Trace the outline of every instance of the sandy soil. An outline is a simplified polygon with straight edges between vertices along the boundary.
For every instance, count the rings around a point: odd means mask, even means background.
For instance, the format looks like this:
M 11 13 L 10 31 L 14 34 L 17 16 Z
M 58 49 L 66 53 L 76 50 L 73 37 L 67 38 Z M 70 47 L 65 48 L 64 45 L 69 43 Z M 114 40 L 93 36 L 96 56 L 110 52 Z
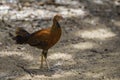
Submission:
M 10 34 L 14 34 L 15 28 L 18 27 L 23 27 L 31 33 L 39 29 L 47 27 L 51 25 L 52 23 L 51 19 L 41 19 L 31 22 L 33 23 L 35 27 L 31 27 L 30 23 L 28 22 L 17 20 L 11 19 L 7 22 L 13 26 L 9 27 L 5 25 L 0 21 L 0 54 L 0 80 L 119 80 L 120 78 L 120 6 L 114 2 L 118 0 L 110 0 L 112 1 L 104 0 L 79 0 L 78 6 L 67 6 L 68 10 L 68 12 L 70 8 L 81 9 L 87 12 L 84 16 L 80 15 L 66 15 L 66 18 L 60 23 L 63 31 L 61 39 L 54 47 L 49 50 L 48 58 L 51 68 L 51 70 L 47 70 L 46 65 L 43 69 L 39 69 L 40 64 L 40 60 L 41 50 L 30 46 L 28 45 L 19 45 L 14 43 L 16 42 L 12 40 Z M 48 6 L 43 6 L 50 9 L 51 9 L 51 13 L 53 9 L 54 14 L 55 14 L 54 9 L 52 4 Z

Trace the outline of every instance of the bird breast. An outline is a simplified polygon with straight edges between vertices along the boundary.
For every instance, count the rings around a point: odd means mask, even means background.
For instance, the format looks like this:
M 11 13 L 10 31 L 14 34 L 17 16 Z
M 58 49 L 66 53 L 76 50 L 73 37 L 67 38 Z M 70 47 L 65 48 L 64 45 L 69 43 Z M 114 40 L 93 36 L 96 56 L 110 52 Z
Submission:
M 61 36 L 61 29 L 59 27 L 59 29 L 51 32 L 51 38 L 50 36 L 51 39 L 49 41 L 50 47 L 51 47 L 56 44 L 59 40 Z

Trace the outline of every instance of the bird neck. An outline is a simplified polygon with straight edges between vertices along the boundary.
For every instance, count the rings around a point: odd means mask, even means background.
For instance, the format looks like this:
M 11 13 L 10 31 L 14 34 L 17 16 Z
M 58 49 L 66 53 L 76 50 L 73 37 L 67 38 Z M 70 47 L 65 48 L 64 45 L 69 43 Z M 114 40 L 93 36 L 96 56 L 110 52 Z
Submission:
M 61 29 L 60 25 L 56 19 L 53 19 L 53 24 L 51 28 L 51 33 L 52 35 L 55 34 L 53 35 L 61 34 Z
M 55 29 L 60 28 L 60 25 L 56 19 L 53 19 L 53 22 L 52 29 Z

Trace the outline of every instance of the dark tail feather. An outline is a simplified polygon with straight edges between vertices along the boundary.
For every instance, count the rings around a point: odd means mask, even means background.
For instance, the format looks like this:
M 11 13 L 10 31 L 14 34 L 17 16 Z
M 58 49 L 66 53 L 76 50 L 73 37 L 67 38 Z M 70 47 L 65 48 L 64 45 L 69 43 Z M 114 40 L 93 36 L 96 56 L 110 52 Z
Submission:
M 30 33 L 29 33 L 25 30 L 22 28 L 20 27 L 16 29 L 16 37 L 15 35 L 14 40 L 16 40 L 16 43 L 19 44 L 23 44 L 27 43 L 28 40 L 30 36 Z

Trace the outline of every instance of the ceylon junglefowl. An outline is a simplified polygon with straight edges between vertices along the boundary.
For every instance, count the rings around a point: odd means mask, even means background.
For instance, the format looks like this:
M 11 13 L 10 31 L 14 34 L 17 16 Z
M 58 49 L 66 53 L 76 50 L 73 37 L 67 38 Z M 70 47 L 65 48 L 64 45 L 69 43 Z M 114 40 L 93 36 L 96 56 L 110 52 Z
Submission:
M 57 43 L 61 36 L 61 27 L 58 21 L 59 21 L 64 18 L 60 15 L 55 15 L 53 19 L 53 23 L 52 26 L 46 29 L 42 29 L 38 31 L 31 34 L 22 28 L 20 28 L 20 27 L 16 29 L 16 35 L 14 39 L 16 40 L 16 43 L 21 44 L 29 44 L 31 46 L 38 47 L 36 48 L 42 49 L 41 62 L 41 66 L 40 66 L 42 69 L 43 65 L 43 59 L 45 59 L 46 64 L 49 70 L 50 68 L 47 60 L 47 56 L 48 50 L 49 49 Z

